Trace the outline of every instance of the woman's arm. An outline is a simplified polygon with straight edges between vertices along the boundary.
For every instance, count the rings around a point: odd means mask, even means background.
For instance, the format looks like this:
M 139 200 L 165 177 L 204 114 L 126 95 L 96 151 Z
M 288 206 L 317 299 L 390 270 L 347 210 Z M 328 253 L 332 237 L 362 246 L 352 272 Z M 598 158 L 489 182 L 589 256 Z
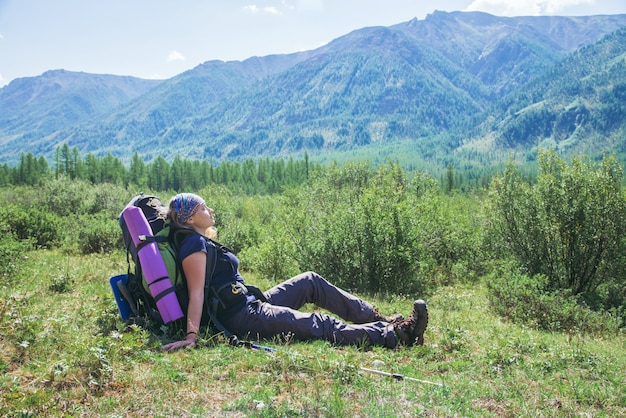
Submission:
M 200 251 L 191 254 L 182 261 L 183 268 L 187 282 L 189 301 L 187 312 L 187 335 L 185 340 L 175 342 L 163 346 L 163 349 L 168 351 L 177 349 L 183 347 L 194 347 L 197 340 L 197 335 L 200 325 L 204 301 L 204 291 L 206 267 L 206 261 L 207 257 L 205 252 Z

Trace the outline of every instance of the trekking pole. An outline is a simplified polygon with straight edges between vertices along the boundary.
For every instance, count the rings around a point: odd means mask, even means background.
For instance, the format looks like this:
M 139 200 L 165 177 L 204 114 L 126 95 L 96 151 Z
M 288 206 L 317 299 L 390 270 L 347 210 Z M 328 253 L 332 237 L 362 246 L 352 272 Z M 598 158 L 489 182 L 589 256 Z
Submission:
M 403 374 L 391 373 L 387 372 L 363 367 L 360 367 L 360 370 L 374 374 L 391 377 L 397 381 L 401 381 L 405 380 L 432 385 L 443 387 L 443 384 L 438 383 L 419 379 L 402 375 Z M 242 346 L 252 349 L 260 350 L 271 353 L 276 353 L 280 352 L 278 349 L 270 347 L 264 346 L 248 341 L 241 341 L 238 343 Z
M 397 381 L 401 381 L 406 380 L 427 384 L 443 387 L 443 384 L 414 378 L 395 373 L 391 373 L 383 371 L 362 367 L 360 367 L 360 370 L 371 373 L 384 376 L 391 377 Z
M 279 351 L 275 348 L 264 346 L 247 341 L 240 341 L 239 344 L 247 348 L 265 351 L 265 352 L 276 353 Z

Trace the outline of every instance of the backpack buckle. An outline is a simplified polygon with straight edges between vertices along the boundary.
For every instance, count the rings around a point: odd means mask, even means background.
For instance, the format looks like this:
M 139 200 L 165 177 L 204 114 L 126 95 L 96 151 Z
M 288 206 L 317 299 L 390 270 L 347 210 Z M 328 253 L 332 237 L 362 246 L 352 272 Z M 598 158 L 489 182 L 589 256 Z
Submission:
M 233 295 L 237 295 L 241 293 L 241 289 L 240 287 L 235 284 L 237 283 L 232 283 L 231 286 L 231 291 Z

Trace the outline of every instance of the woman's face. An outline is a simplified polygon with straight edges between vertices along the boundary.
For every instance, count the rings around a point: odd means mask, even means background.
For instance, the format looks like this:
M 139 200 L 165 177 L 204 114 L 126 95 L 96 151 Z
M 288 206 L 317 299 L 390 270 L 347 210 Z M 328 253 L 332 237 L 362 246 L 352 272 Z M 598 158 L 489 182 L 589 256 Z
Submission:
M 215 224 L 214 211 L 205 204 L 202 204 L 195 214 L 189 219 L 188 223 L 195 229 L 204 231 Z

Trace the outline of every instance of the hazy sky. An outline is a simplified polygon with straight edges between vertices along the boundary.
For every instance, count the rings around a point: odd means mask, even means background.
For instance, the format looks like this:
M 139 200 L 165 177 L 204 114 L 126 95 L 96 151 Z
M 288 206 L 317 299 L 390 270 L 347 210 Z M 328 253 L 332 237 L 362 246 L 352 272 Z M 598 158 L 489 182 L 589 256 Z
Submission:
M 626 0 L 441 0 L 435 1 L 415 0 L 104 0 L 0 0 L 0 88 L 16 78 L 40 75 L 47 70 L 60 69 L 100 74 L 130 75 L 145 78 L 169 78 L 209 60 L 243 60 L 250 57 L 314 49 L 353 30 L 368 26 L 388 26 L 417 18 L 421 20 L 435 10 L 452 11 L 482 11 L 501 16 L 626 14 Z

